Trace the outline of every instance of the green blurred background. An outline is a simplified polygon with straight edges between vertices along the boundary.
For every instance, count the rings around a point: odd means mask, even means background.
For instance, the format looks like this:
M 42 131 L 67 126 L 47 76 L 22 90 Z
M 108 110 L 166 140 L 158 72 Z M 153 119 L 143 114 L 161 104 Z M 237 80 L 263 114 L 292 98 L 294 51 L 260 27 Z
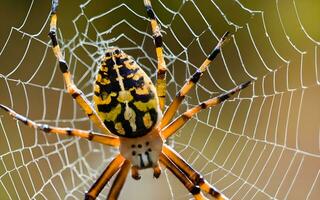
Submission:
M 203 0 L 183 1 L 151 1 L 163 31 L 166 59 L 168 66 L 168 103 L 172 99 L 184 82 L 202 62 L 225 31 L 230 31 L 232 35 L 217 59 L 202 78 L 199 85 L 192 91 L 178 113 L 183 111 L 240 83 L 250 79 L 256 79 L 255 83 L 234 99 L 215 108 L 203 111 L 179 131 L 172 142 L 176 150 L 182 154 L 194 168 L 201 172 L 207 180 L 232 199 L 318 199 L 320 192 L 320 113 L 319 60 L 320 31 L 318 26 L 320 17 L 320 2 L 316 0 L 244 1 Z M 49 44 L 48 32 L 50 1 L 3 1 L 0 5 L 0 102 L 39 122 L 60 126 L 95 129 L 69 95 L 65 92 L 62 78 Z M 110 148 L 77 139 L 44 134 L 17 123 L 1 110 L 0 119 L 0 199 L 82 199 L 84 192 L 88 190 L 116 152 Z M 152 37 L 142 0 L 129 1 L 71 1 L 61 0 L 59 8 L 58 19 L 59 37 L 76 84 L 91 100 L 93 79 L 101 57 L 107 46 L 118 46 L 137 59 L 145 71 L 155 80 L 156 61 Z M 187 191 L 169 172 L 163 173 L 159 180 L 152 180 L 152 171 L 143 171 L 141 181 L 134 181 L 129 177 L 119 199 L 191 199 Z M 100 199 L 105 199 L 109 186 L 101 194 Z

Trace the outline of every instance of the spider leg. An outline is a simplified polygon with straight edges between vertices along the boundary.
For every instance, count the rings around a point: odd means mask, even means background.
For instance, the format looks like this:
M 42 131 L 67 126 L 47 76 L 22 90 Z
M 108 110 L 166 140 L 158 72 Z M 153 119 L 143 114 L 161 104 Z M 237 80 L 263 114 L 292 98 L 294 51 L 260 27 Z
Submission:
M 108 182 L 112 177 L 119 169 L 123 164 L 125 159 L 120 155 L 120 154 L 114 158 L 106 168 L 100 176 L 92 186 L 89 191 L 85 194 L 85 200 L 93 200 L 97 198 L 97 197 Z
M 125 160 L 119 172 L 112 185 L 109 193 L 107 199 L 110 200 L 117 200 L 117 199 L 124 184 L 127 177 L 128 171 L 129 173 L 131 163 L 130 162 L 129 160 Z
M 89 101 L 85 96 L 82 91 L 77 88 L 73 82 L 71 72 L 70 74 L 69 68 L 66 62 L 59 46 L 57 36 L 56 38 L 57 22 L 57 17 L 56 13 L 58 4 L 58 0 L 53 0 L 52 2 L 51 15 L 50 30 L 49 34 L 50 38 L 51 38 L 53 51 L 56 57 L 59 62 L 60 69 L 63 74 L 63 76 L 66 86 L 68 92 L 76 101 L 85 112 L 90 119 L 94 123 L 105 133 L 110 133 L 102 121 L 98 116 L 96 112 L 92 106 Z
M 29 119 L 28 118 L 17 113 L 11 109 L 1 104 L 0 103 L 0 108 L 7 112 L 14 118 L 20 121 L 26 125 L 30 127 L 37 128 L 41 130 L 46 133 L 51 133 L 63 135 L 73 136 L 83 138 L 92 141 L 111 146 L 116 147 L 118 147 L 120 143 L 118 138 L 117 137 L 101 134 L 90 131 L 77 129 L 67 128 L 65 128 L 50 126 L 46 124 L 37 123 Z
M 162 133 L 161 133 L 163 138 L 166 139 L 176 132 L 179 129 L 190 119 L 197 113 L 203 109 L 207 109 L 206 108 L 215 106 L 221 103 L 232 96 L 234 94 L 247 87 L 251 82 L 252 81 L 248 81 L 244 83 L 243 83 L 236 87 L 230 90 L 229 91 L 218 96 L 201 103 L 185 112 L 177 118 L 166 127 L 162 129 Z
M 136 180 L 140 180 L 141 178 L 140 174 L 139 173 L 138 168 L 136 166 L 132 166 L 131 169 L 131 174 L 132 178 Z
M 165 106 L 166 90 L 166 73 L 167 69 L 163 54 L 163 44 L 161 30 L 156 20 L 155 14 L 152 8 L 150 0 L 144 0 L 144 4 L 146 8 L 148 17 L 150 18 L 151 22 L 151 26 L 153 34 L 154 41 L 156 49 L 157 61 L 158 61 L 157 68 L 157 81 L 156 85 L 157 95 L 158 96 L 161 110 L 163 111 Z
M 194 184 L 199 186 L 201 190 L 215 198 L 215 199 L 220 200 L 227 199 L 220 193 L 211 185 L 195 170 L 173 149 L 169 147 L 170 146 L 164 144 L 163 148 L 163 152 L 181 171 L 188 176 L 188 177 Z
M 170 170 L 184 185 L 188 190 L 194 197 L 196 200 L 200 200 L 207 199 L 201 193 L 200 188 L 196 185 L 180 170 L 165 154 L 161 153 L 160 156 L 160 162 Z
M 153 172 L 154 170 L 153 177 L 155 178 L 159 178 L 161 174 L 161 169 L 159 165 L 159 162 L 157 165 L 153 167 Z
M 221 50 L 221 47 L 226 39 L 229 32 L 226 32 L 222 37 L 216 46 L 211 53 L 207 58 L 197 70 L 189 79 L 183 86 L 177 94 L 176 96 L 167 109 L 164 113 L 162 120 L 160 124 L 160 128 L 164 127 L 168 124 L 175 114 L 180 105 L 184 99 L 186 95 L 194 85 L 198 82 L 200 78 L 206 70 L 211 62 L 214 60 Z

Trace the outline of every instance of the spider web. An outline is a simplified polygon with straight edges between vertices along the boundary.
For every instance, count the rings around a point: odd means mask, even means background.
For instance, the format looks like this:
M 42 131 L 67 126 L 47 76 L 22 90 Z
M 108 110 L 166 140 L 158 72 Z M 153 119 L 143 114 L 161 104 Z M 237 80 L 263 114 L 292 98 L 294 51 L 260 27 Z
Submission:
M 151 1 L 163 31 L 165 58 L 168 65 L 168 93 L 167 104 L 172 100 L 185 81 L 199 66 L 225 31 L 229 30 L 233 33 L 221 53 L 183 103 L 178 114 L 207 99 L 227 90 L 244 81 L 254 79 L 254 84 L 234 98 L 214 108 L 203 111 L 195 117 L 176 134 L 170 144 L 211 183 L 231 199 L 317 199 L 320 194 L 320 107 L 318 101 L 320 97 L 319 59 L 320 34 L 318 24 L 320 4 L 316 0 L 254 1 L 236 0 L 232 1 L 194 0 L 172 1 Z M 18 5 L 9 0 L 1 3 L 0 92 L 0 102 L 38 122 L 59 126 L 96 129 L 65 91 L 63 81 L 47 37 L 50 5 L 48 1 L 22 1 Z M 118 150 L 79 139 L 47 134 L 28 128 L 1 111 L 0 122 L 0 199 L 83 199 L 84 192 L 88 190 Z M 61 1 L 59 9 L 59 39 L 77 86 L 91 99 L 93 78 L 105 49 L 109 46 L 118 46 L 134 57 L 155 82 L 156 60 L 151 32 L 142 1 L 112 1 L 91 0 L 87 1 Z M 142 179 L 136 182 L 129 177 L 119 199 L 191 199 L 186 189 L 165 169 L 159 180 L 152 179 L 152 171 L 142 171 Z M 100 194 L 99 198 L 105 200 L 110 184 Z

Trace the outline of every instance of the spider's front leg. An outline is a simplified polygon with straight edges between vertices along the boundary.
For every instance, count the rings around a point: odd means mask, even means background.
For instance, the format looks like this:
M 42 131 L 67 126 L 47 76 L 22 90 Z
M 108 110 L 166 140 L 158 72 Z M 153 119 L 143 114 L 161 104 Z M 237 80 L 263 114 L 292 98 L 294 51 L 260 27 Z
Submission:
M 161 129 L 167 125 L 171 120 L 175 114 L 186 95 L 191 89 L 200 79 L 200 78 L 207 69 L 210 64 L 216 57 L 220 52 L 221 48 L 229 33 L 230 32 L 226 32 L 221 38 L 216 46 L 211 53 L 207 58 L 197 70 L 189 79 L 183 86 L 178 93 L 165 112 L 162 119 L 160 126 Z
M 60 48 L 56 34 L 57 26 L 57 14 L 58 0 L 52 0 L 51 16 L 50 29 L 49 35 L 51 39 L 53 51 L 59 63 L 60 69 L 63 74 L 63 76 L 67 89 L 68 93 L 72 96 L 85 112 L 87 115 L 92 121 L 95 124 L 105 133 L 110 133 L 92 106 L 81 90 L 76 87 L 76 86 L 73 82 L 71 72 L 70 74 L 69 68 L 65 60 Z
M 163 111 L 165 106 L 166 90 L 166 73 L 167 69 L 163 54 L 163 44 L 161 31 L 160 27 L 157 22 L 155 14 L 152 8 L 150 0 L 144 0 L 144 4 L 146 8 L 148 17 L 150 18 L 154 41 L 156 49 L 157 61 L 158 61 L 157 68 L 157 81 L 156 85 L 157 95 L 159 99 L 159 102 L 161 110 Z

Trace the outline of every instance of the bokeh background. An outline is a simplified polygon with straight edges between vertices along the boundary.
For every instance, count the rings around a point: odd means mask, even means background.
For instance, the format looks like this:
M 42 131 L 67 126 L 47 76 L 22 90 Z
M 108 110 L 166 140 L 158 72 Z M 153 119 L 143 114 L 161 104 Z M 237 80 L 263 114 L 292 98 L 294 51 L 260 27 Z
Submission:
M 168 64 L 168 102 L 170 102 L 184 82 L 196 69 L 210 52 L 219 38 L 227 30 L 232 33 L 222 52 L 202 78 L 199 85 L 192 90 L 177 115 L 196 104 L 227 90 L 242 82 L 253 79 L 254 83 L 239 95 L 224 104 L 200 113 L 178 132 L 170 143 L 192 166 L 203 174 L 206 179 L 231 199 L 318 199 L 320 192 L 320 96 L 319 59 L 320 31 L 318 26 L 320 17 L 320 2 L 316 0 L 278 0 L 266 1 L 226 0 L 198 0 L 182 1 L 158 0 L 152 2 L 163 31 L 166 60 Z M 54 125 L 87 129 L 96 129 L 64 90 L 64 83 L 51 49 L 48 35 L 50 0 L 38 1 L 22 0 L 16 1 L 2 0 L 0 4 L 0 102 L 38 122 Z M 117 151 L 113 149 L 78 139 L 46 134 L 29 128 L 11 119 L 4 111 L 0 112 L 0 199 L 82 199 L 84 192 L 88 190 Z M 91 100 L 93 80 L 101 57 L 108 46 L 118 46 L 137 59 L 145 71 L 155 80 L 156 61 L 152 37 L 142 0 L 128 1 L 77 0 L 73 1 L 61 0 L 58 17 L 59 37 L 76 84 Z M 142 171 L 142 179 L 136 182 L 129 177 L 119 199 L 191 199 L 186 189 L 168 171 L 164 171 L 159 181 L 152 179 L 152 171 Z M 103 190 L 99 199 L 105 199 L 110 185 Z

